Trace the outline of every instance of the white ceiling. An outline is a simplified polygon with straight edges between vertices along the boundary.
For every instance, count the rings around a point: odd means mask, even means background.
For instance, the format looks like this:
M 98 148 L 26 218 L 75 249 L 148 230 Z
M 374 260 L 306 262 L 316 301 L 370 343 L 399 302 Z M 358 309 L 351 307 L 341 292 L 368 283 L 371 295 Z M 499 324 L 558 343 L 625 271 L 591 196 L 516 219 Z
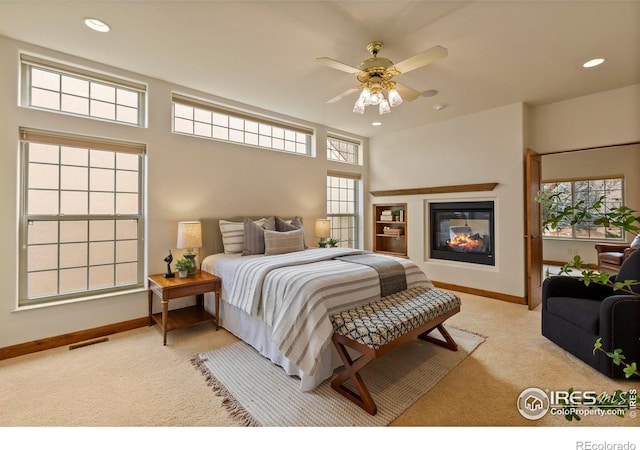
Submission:
M 640 83 L 640 1 L 341 1 L 0 1 L 0 34 L 9 37 L 161 79 L 243 103 L 365 136 L 380 134 L 520 102 L 538 105 Z M 326 56 L 354 66 L 370 56 L 365 47 L 372 40 L 384 41 L 380 55 L 398 62 L 438 44 L 448 49 L 449 57 L 395 78 L 418 91 L 439 90 L 436 97 L 422 97 L 394 108 L 390 114 L 379 116 L 375 107 L 368 107 L 364 116 L 351 112 L 356 94 L 331 105 L 324 102 L 358 83 L 352 75 L 317 64 L 314 58 Z M 87 16 L 101 18 L 113 28 L 108 34 L 92 32 L 81 21 Z M 582 62 L 595 57 L 607 58 L 605 64 L 592 69 L 581 68 Z M 447 103 L 447 108 L 437 112 L 432 106 Z M 375 119 L 384 121 L 381 127 L 370 126 Z

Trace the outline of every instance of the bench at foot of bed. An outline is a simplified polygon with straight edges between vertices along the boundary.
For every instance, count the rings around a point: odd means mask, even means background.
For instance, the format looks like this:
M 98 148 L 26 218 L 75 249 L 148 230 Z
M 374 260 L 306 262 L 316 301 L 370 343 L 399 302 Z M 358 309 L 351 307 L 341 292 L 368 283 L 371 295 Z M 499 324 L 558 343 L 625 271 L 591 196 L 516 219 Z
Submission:
M 377 407 L 359 372 L 370 362 L 382 356 L 411 339 L 418 338 L 440 345 L 456 352 L 458 346 L 443 326 L 444 321 L 460 311 L 460 298 L 453 293 L 435 288 L 413 288 L 384 297 L 377 301 L 335 314 L 331 318 L 334 329 L 332 340 L 344 364 L 344 369 L 331 383 L 331 387 L 372 415 L 377 414 Z M 354 360 L 349 355 L 346 346 L 355 350 L 362 355 Z M 427 335 L 436 328 L 445 340 Z M 350 379 L 354 383 L 357 393 L 343 384 Z

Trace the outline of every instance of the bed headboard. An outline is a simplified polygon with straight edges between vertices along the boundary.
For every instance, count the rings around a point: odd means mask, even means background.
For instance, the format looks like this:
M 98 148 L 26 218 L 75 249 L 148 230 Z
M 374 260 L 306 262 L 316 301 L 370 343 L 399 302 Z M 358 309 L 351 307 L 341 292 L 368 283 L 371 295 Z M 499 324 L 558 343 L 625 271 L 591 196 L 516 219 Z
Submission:
M 265 217 L 273 216 L 275 214 L 266 214 L 264 215 L 252 215 L 228 217 L 204 219 L 201 219 L 202 225 L 203 242 L 204 246 L 200 250 L 201 257 L 216 253 L 222 253 L 224 250 L 222 242 L 222 238 L 219 226 L 219 220 L 225 220 L 235 222 L 243 222 L 245 217 L 248 217 L 253 220 L 258 220 Z M 283 215 L 282 217 L 287 220 L 296 216 L 294 215 Z

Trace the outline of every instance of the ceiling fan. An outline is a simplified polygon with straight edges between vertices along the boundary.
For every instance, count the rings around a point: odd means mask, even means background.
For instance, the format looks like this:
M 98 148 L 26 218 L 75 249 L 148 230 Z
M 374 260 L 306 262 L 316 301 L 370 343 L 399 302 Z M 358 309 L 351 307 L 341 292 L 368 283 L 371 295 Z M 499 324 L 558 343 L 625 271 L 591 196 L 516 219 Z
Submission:
M 363 114 L 366 106 L 371 105 L 378 105 L 380 114 L 390 113 L 391 108 L 399 105 L 403 100 L 412 101 L 419 97 L 421 93 L 409 87 L 391 80 L 396 76 L 419 68 L 432 63 L 447 56 L 448 52 L 446 48 L 440 46 L 436 46 L 415 55 L 397 64 L 384 57 L 378 57 L 378 53 L 384 45 L 379 41 L 374 41 L 367 44 L 367 49 L 373 56 L 365 60 L 356 68 L 327 57 L 322 57 L 315 59 L 320 64 L 355 75 L 360 84 L 330 99 L 326 103 L 334 103 L 351 94 L 360 91 L 362 92 L 356 101 L 353 112 Z

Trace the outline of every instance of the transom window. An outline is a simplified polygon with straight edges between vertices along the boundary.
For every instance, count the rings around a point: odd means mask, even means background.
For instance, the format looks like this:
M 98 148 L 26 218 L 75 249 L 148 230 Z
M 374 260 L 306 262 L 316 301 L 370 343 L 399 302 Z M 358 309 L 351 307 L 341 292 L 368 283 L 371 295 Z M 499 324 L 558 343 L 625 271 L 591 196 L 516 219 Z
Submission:
M 250 145 L 273 150 L 277 150 L 306 155 L 311 155 L 311 146 L 313 134 L 313 130 L 293 125 L 232 111 L 213 105 L 203 103 L 174 94 L 173 101 L 173 131 L 177 133 Z
M 360 143 L 340 138 L 328 136 L 327 139 L 327 159 L 329 160 L 354 164 L 359 164 L 359 159 Z
M 145 86 L 140 84 L 134 83 L 84 71 L 22 55 L 23 87 L 23 99 L 22 104 L 26 106 L 116 122 L 140 126 L 144 126 Z
M 143 286 L 143 164 L 144 146 L 140 145 L 58 135 L 22 129 L 22 160 L 23 166 L 20 235 L 20 291 L 19 302 L 21 306 L 100 294 Z
M 624 179 L 620 177 L 614 178 L 546 182 L 542 184 L 542 190 L 548 196 L 552 196 L 555 203 L 554 208 L 562 209 L 578 205 L 581 201 L 586 206 L 592 205 L 601 198 L 603 198 L 602 209 L 605 213 L 612 208 L 622 206 L 624 202 L 623 193 L 623 185 Z M 594 224 L 592 220 L 586 220 L 572 225 L 570 217 L 559 222 L 556 228 L 543 230 L 543 237 L 601 240 L 624 240 L 624 233 L 621 227 L 606 227 Z M 547 216 L 547 211 L 543 208 L 543 221 Z
M 331 237 L 339 239 L 338 247 L 356 248 L 358 244 L 358 237 L 357 232 L 359 224 L 358 221 L 358 192 L 359 176 L 337 175 L 329 174 L 327 177 L 327 218 L 331 220 Z

